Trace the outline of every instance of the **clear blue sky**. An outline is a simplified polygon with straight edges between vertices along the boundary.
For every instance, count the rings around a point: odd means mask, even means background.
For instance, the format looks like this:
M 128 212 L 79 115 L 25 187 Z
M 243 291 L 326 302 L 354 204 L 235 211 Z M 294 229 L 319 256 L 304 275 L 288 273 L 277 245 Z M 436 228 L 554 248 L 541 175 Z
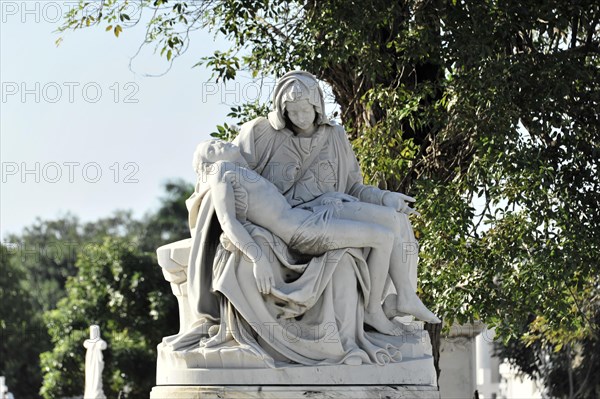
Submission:
M 176 60 L 171 70 L 163 77 L 147 77 L 143 75 L 164 72 L 168 65 L 165 59 L 153 54 L 150 47 L 133 61 L 135 74 L 129 68 L 129 62 L 143 39 L 144 29 L 140 26 L 123 32 L 119 38 L 99 27 L 67 33 L 59 48 L 53 43 L 60 36 L 53 32 L 60 24 L 58 10 L 70 2 L 1 1 L 0 79 L 2 83 L 0 122 L 2 176 L 0 196 L 0 231 L 3 242 L 7 233 L 18 233 L 38 217 L 51 220 L 69 211 L 86 221 L 109 215 L 115 209 L 132 209 L 138 217 L 157 206 L 163 183 L 172 177 L 194 182 L 191 159 L 195 145 L 226 120 L 229 107 L 257 94 L 259 87 L 248 80 L 230 85 L 227 91 L 212 82 L 209 71 L 202 67 L 191 68 L 197 61 L 217 49 L 228 49 L 227 41 L 216 42 L 210 32 L 196 31 L 186 54 Z

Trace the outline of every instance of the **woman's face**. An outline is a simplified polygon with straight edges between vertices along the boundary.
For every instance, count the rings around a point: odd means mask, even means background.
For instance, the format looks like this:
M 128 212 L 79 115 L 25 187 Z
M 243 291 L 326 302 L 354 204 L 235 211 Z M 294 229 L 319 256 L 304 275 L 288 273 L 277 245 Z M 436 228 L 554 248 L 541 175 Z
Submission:
M 313 105 L 311 105 L 307 99 L 303 99 L 292 102 L 286 102 L 286 109 L 287 115 L 292 124 L 301 130 L 306 130 L 312 128 L 314 123 L 316 114 Z

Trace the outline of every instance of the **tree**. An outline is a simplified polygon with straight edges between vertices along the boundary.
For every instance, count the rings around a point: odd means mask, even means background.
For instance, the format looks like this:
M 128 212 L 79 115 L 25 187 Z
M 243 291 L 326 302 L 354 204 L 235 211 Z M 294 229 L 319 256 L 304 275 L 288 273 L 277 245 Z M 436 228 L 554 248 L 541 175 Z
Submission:
M 13 234 L 8 237 L 9 247 L 2 246 L 2 265 L 0 283 L 3 295 L 2 302 L 2 360 L 6 359 L 6 363 L 1 369 L 17 397 L 37 397 L 42 383 L 42 371 L 39 364 L 40 353 L 51 350 L 51 341 L 42 316 L 44 312 L 54 308 L 59 300 L 65 296 L 65 281 L 76 273 L 75 262 L 78 254 L 93 251 L 102 241 L 105 235 L 135 235 L 134 231 L 139 230 L 141 224 L 133 220 L 130 212 L 116 212 L 112 216 L 88 223 L 81 223 L 77 217 L 69 214 L 54 220 L 38 220 L 23 230 L 21 234 Z
M 133 220 L 132 211 L 115 211 L 112 215 L 92 222 L 82 223 L 77 216 L 69 214 L 54 220 L 42 220 L 38 218 L 32 225 L 27 227 L 19 234 L 13 234 L 8 237 L 8 242 L 12 243 L 14 255 L 13 259 L 27 274 L 28 289 L 37 293 L 35 310 L 46 311 L 53 308 L 59 299 L 64 297 L 64 286 L 68 277 L 75 274 L 75 261 L 78 253 L 87 251 L 101 242 L 104 236 L 137 236 L 141 234 L 143 226 L 141 222 Z
M 82 223 L 76 216 L 68 214 L 55 220 L 38 220 L 19 234 L 9 235 L 6 246 L 2 245 L 0 256 L 0 302 L 2 306 L 0 317 L 0 375 L 7 376 L 7 382 L 17 397 L 36 397 L 42 385 L 42 374 L 49 375 L 45 391 L 55 393 L 64 388 L 68 390 L 71 382 L 81 385 L 80 375 L 83 365 L 71 362 L 74 356 L 81 361 L 83 350 L 81 344 L 87 335 L 86 329 L 96 318 L 93 307 L 80 308 L 79 318 L 61 318 L 69 312 L 61 305 L 47 317 L 52 324 L 48 332 L 41 314 L 57 308 L 60 299 L 70 295 L 66 282 L 81 273 L 75 262 L 82 257 L 89 260 L 99 254 L 107 237 L 137 246 L 138 253 L 146 257 L 147 267 L 152 263 L 152 287 L 161 289 L 152 292 L 145 307 L 140 305 L 121 310 L 131 320 L 148 317 L 165 321 L 177 316 L 171 307 L 174 300 L 168 286 L 162 277 L 153 255 L 157 246 L 188 236 L 187 211 L 183 202 L 192 193 L 192 186 L 182 181 L 172 181 L 165 185 L 166 194 L 157 210 L 150 212 L 140 221 L 133 219 L 131 211 L 116 211 L 112 215 L 92 222 Z M 118 343 L 122 355 L 128 351 L 140 353 L 140 341 L 152 348 L 169 332 L 170 324 L 158 329 L 154 328 L 135 332 L 135 342 L 125 339 Z M 54 366 L 41 370 L 39 364 L 40 353 L 53 350 L 57 353 L 45 355 L 45 364 L 76 364 L 72 374 L 52 371 Z M 154 368 L 156 355 L 135 357 L 146 370 Z M 71 340 L 59 339 L 61 327 L 75 331 Z M 149 383 L 150 374 L 139 377 L 135 372 L 130 378 L 142 385 Z M 170 310 L 169 316 L 159 313 L 166 309 Z M 53 380 L 58 375 L 63 382 Z M 136 300 L 130 295 L 126 300 Z M 125 381 L 119 388 L 125 387 Z M 60 365 L 59 370 L 66 370 Z
M 193 186 L 181 180 L 174 180 L 166 183 L 164 186 L 166 193 L 160 200 L 160 206 L 158 210 L 146 216 L 144 222 L 144 228 L 140 240 L 143 250 L 150 252 L 154 252 L 159 246 L 189 237 L 188 212 L 185 203 L 185 199 L 189 198 L 193 192 Z
M 536 341 L 525 347 L 520 341 L 512 340 L 505 344 L 499 343 L 495 345 L 495 355 L 506 359 L 519 370 L 521 374 L 530 376 L 543 382 L 545 386 L 545 396 L 555 398 L 581 398 L 592 399 L 600 396 L 600 354 L 599 341 L 593 336 L 584 336 L 580 339 L 562 346 Z M 585 305 L 595 309 L 596 313 L 592 322 L 600 326 L 600 293 L 596 287 L 596 293 L 592 295 L 592 303 Z M 522 330 L 523 335 L 528 333 L 528 326 Z M 532 316 L 529 321 L 533 322 L 536 319 Z
M 196 28 L 209 28 L 231 40 L 232 47 L 200 60 L 214 71 L 217 80 L 233 80 L 240 69 L 249 69 L 254 76 L 277 75 L 294 68 L 306 69 L 328 84 L 340 109 L 339 117 L 350 135 L 368 182 L 415 195 L 422 217 L 414 220 L 421 243 L 421 297 L 450 323 L 480 319 L 493 326 L 502 340 L 553 347 L 557 351 L 586 339 L 598 342 L 598 327 L 593 321 L 598 308 L 590 307 L 599 282 L 597 270 L 600 236 L 596 223 L 600 216 L 599 158 L 600 126 L 600 7 L 596 1 L 477 1 L 459 0 L 353 1 L 213 0 L 194 2 L 141 1 L 141 9 L 154 13 L 147 23 L 146 43 L 153 43 L 169 63 L 184 51 Z M 116 35 L 143 19 L 128 16 L 125 3 L 106 1 L 98 12 L 86 12 L 84 3 L 67 16 L 62 31 L 104 24 Z
M 0 310 L 0 375 L 5 376 L 13 394 L 17 397 L 29 398 L 36 396 L 39 387 L 31 383 L 32 381 L 41 380 L 41 373 L 36 360 L 39 354 L 43 350 L 47 335 L 44 329 L 39 313 L 35 313 L 34 296 L 32 292 L 26 288 L 26 274 L 14 260 L 14 254 L 10 249 L 0 244 L 0 301 L 1 305 Z
M 107 397 L 145 397 L 155 383 L 156 347 L 163 337 L 175 333 L 179 322 L 175 299 L 168 284 L 164 279 L 156 260 L 155 249 L 161 245 L 190 235 L 187 225 L 187 211 L 183 202 L 192 193 L 192 186 L 182 181 L 173 181 L 165 184 L 166 195 L 162 199 L 158 209 L 147 214 L 142 221 L 133 220 L 128 212 L 117 212 L 114 218 L 105 218 L 93 224 L 97 229 L 83 228 L 94 238 L 85 249 L 76 253 L 75 273 L 67 278 L 64 298 L 59 301 L 55 309 L 45 313 L 45 320 L 52 343 L 41 357 L 43 376 L 42 396 L 47 398 L 81 395 L 84 372 L 84 357 L 83 342 L 88 336 L 89 324 L 99 324 L 103 338 L 108 342 L 108 349 L 104 351 L 105 363 L 104 378 Z
M 41 364 L 44 371 L 44 381 L 41 393 L 46 398 L 81 395 L 84 376 L 85 352 L 82 348 L 83 341 L 88 337 L 89 326 L 96 323 L 100 326 L 103 339 L 108 342 L 108 349 L 104 351 L 105 367 L 104 372 L 104 390 L 108 397 L 116 397 L 121 392 L 132 397 L 141 397 L 147 394 L 155 383 L 156 346 L 162 338 L 175 332 L 178 321 L 174 299 L 152 254 L 141 252 L 136 242 L 115 238 L 108 238 L 92 252 L 83 253 L 77 260 L 77 275 L 69 278 L 67 282 L 67 297 L 60 300 L 56 309 L 46 313 L 45 319 L 53 344 L 53 350 L 41 354 Z

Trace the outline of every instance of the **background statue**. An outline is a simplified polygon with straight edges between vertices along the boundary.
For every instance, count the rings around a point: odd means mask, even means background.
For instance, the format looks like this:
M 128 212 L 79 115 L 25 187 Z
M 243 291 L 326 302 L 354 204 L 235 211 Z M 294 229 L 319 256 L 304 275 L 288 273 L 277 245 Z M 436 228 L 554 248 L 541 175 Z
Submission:
M 87 349 L 85 361 L 85 384 L 84 399 L 105 399 L 106 397 L 103 392 L 102 379 L 102 373 L 104 366 L 102 351 L 107 348 L 107 343 L 100 338 L 100 329 L 98 325 L 92 325 L 90 328 L 90 339 L 85 340 L 83 346 Z

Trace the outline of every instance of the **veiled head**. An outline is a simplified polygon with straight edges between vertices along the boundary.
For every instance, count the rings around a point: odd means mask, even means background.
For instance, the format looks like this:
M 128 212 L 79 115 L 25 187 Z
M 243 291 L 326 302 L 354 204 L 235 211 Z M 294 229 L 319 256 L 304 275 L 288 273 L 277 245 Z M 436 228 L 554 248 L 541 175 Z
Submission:
M 316 79 L 312 74 L 302 71 L 292 71 L 284 75 L 278 82 L 273 93 L 273 111 L 269 113 L 268 118 L 271 125 L 275 130 L 280 130 L 286 127 L 287 120 L 286 115 L 287 104 L 299 102 L 305 100 L 314 107 L 315 117 L 314 123 L 318 125 L 326 124 L 330 123 L 325 113 L 324 100 L 323 93 Z

